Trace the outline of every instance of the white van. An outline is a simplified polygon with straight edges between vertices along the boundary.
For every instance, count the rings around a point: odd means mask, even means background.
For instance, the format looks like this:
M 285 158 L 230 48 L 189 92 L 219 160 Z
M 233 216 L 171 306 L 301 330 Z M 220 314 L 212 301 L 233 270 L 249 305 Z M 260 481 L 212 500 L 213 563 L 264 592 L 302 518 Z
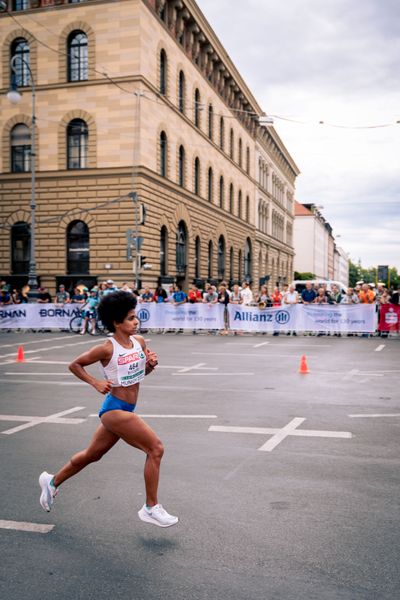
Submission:
M 306 286 L 305 284 L 309 282 L 314 285 L 314 289 L 318 289 L 321 284 L 326 284 L 328 291 L 331 291 L 333 285 L 336 285 L 342 294 L 346 294 L 347 288 L 342 282 L 331 280 L 313 279 L 315 280 L 296 280 L 291 283 L 291 285 L 294 285 L 297 292 L 300 294 Z

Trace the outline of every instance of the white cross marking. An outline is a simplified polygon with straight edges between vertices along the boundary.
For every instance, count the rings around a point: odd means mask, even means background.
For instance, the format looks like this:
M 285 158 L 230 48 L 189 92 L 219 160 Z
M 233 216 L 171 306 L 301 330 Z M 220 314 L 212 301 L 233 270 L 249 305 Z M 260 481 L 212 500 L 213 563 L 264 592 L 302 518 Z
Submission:
M 306 420 L 303 418 L 297 418 L 292 419 L 287 425 L 282 428 L 270 428 L 248 427 L 212 426 L 209 427 L 208 431 L 218 432 L 241 433 L 264 434 L 269 435 L 270 433 L 273 437 L 260 447 L 258 450 L 263 451 L 271 451 L 288 436 L 313 437 L 323 437 L 348 439 L 353 436 L 350 432 L 315 430 L 298 430 L 297 427 Z
M 13 434 L 25 429 L 35 426 L 42 423 L 65 424 L 73 425 L 82 423 L 87 419 L 73 418 L 61 418 L 65 415 L 82 410 L 86 407 L 75 407 L 70 409 L 44 417 L 25 416 L 13 415 L 0 415 L 0 421 L 23 421 L 26 423 L 0 433 L 5 434 Z

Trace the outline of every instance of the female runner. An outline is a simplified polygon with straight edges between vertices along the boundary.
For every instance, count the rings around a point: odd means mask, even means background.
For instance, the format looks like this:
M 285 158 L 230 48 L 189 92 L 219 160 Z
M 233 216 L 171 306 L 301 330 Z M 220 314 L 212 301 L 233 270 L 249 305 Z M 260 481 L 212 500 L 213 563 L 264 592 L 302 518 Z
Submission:
M 98 460 L 115 445 L 120 438 L 130 445 L 145 452 L 146 456 L 144 471 L 146 494 L 146 502 L 138 513 L 140 520 L 162 527 L 167 527 L 178 523 L 178 518 L 169 514 L 158 502 L 157 492 L 158 488 L 160 464 L 163 453 L 163 445 L 152 429 L 138 416 L 134 414 L 138 396 L 140 381 L 158 365 L 156 353 L 147 349 L 143 337 L 135 335 L 139 322 L 135 315 L 136 297 L 129 292 L 117 291 L 103 297 L 98 308 L 99 319 L 114 335 L 105 342 L 80 355 L 69 365 L 69 369 L 80 379 L 91 385 L 101 394 L 107 394 L 99 413 L 101 421 L 88 447 L 74 455 L 66 465 L 54 475 L 44 472 L 39 476 L 39 484 L 41 488 L 40 505 L 49 512 L 60 485 L 69 478 L 75 475 L 89 464 Z M 97 362 L 101 363 L 105 379 L 98 379 L 90 375 L 84 368 Z

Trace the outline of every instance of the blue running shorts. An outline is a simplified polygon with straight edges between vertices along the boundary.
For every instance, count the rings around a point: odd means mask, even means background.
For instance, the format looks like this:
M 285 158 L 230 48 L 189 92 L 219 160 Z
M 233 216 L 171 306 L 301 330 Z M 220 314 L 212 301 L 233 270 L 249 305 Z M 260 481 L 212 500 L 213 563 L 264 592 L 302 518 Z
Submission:
M 99 412 L 99 418 L 106 412 L 113 410 L 123 410 L 129 412 L 134 412 L 136 404 L 128 403 L 114 396 L 110 393 L 108 393 L 103 403 Z

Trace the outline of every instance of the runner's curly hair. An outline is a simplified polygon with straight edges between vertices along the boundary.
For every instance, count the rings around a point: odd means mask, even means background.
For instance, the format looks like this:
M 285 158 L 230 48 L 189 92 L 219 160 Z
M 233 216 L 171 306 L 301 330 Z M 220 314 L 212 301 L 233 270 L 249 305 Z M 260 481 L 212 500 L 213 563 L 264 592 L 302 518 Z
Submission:
M 101 321 L 106 328 L 111 332 L 115 332 L 114 322 L 119 323 L 123 322 L 129 312 L 136 307 L 137 301 L 136 297 L 131 293 L 120 290 L 120 291 L 111 292 L 102 298 L 98 307 L 98 314 Z

